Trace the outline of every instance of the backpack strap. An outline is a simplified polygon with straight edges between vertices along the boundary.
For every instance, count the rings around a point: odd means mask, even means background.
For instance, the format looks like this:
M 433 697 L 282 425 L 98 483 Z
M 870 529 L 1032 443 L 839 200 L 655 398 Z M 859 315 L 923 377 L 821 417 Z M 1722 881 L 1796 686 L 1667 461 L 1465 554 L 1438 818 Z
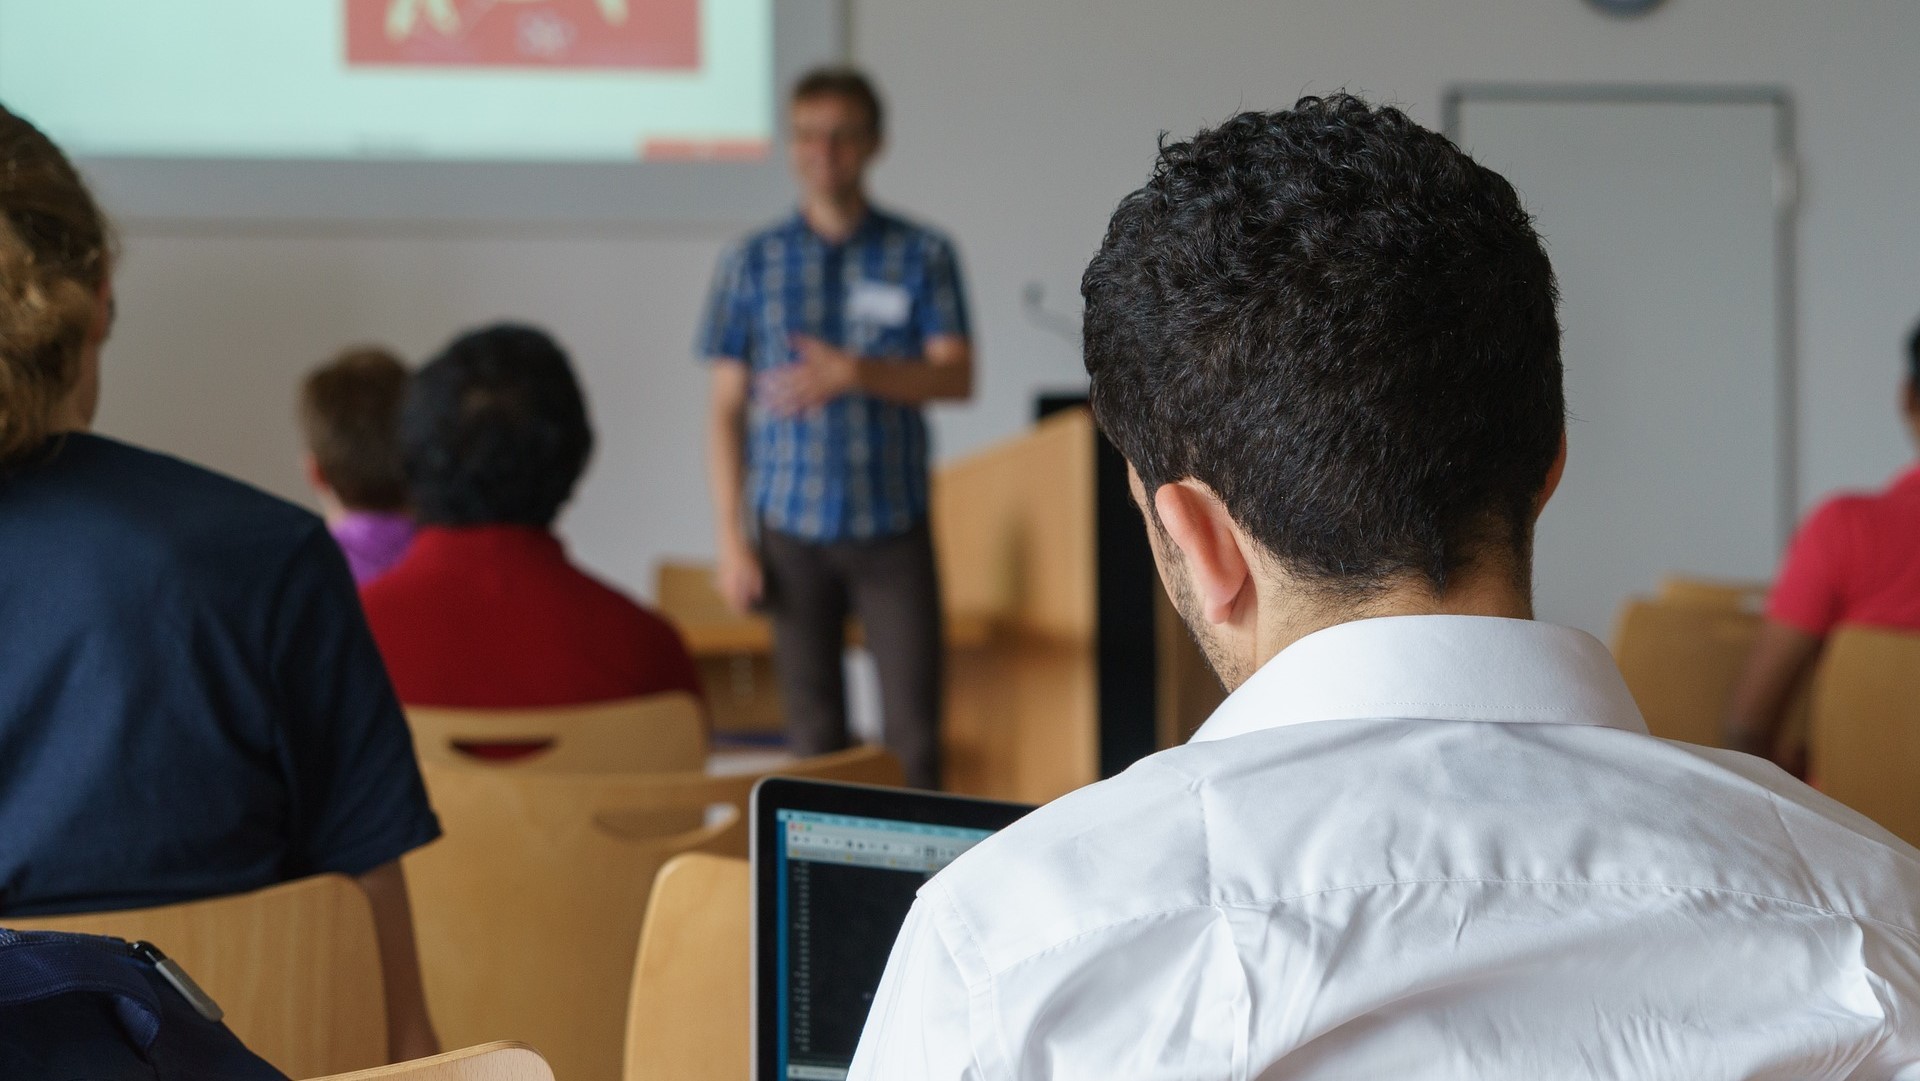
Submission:
M 29 1004 L 71 993 L 90 993 L 109 997 L 121 1025 L 144 1057 L 148 1053 L 160 1033 L 162 1010 L 152 986 L 140 970 L 127 942 L 103 936 L 44 932 L 22 932 L 0 929 L 0 1009 Z

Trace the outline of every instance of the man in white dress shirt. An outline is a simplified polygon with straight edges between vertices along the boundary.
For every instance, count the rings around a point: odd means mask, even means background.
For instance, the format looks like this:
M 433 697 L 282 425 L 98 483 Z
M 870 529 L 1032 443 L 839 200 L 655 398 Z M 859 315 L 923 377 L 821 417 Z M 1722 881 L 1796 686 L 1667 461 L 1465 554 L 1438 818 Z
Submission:
M 895 947 L 851 1071 L 855 1081 L 922 1079 L 1560 1078 L 1920 1078 L 1920 853 L 1758 758 L 1651 738 L 1605 649 L 1586 634 L 1529 620 L 1532 525 L 1558 482 L 1565 453 L 1555 285 L 1546 255 L 1510 184 L 1398 112 L 1340 96 L 1234 119 L 1162 150 L 1151 180 L 1122 202 L 1085 277 L 1086 357 L 1098 419 L 1130 461 L 1164 583 L 1232 695 L 1190 742 L 1053 803 L 979 846 L 925 885 Z

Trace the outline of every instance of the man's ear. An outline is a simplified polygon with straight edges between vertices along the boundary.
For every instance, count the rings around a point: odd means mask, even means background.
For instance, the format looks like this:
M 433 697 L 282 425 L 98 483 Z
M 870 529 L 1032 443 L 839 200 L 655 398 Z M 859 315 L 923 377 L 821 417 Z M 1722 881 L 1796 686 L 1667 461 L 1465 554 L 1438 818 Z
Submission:
M 1201 617 L 1210 623 L 1229 623 L 1243 594 L 1253 586 L 1250 563 L 1230 514 L 1215 493 L 1206 485 L 1190 478 L 1159 486 L 1152 495 L 1154 509 L 1167 536 L 1185 558 Z
M 316 457 L 311 453 L 304 453 L 302 457 L 301 463 L 304 476 L 309 486 L 318 493 L 325 495 L 332 495 L 332 490 L 321 470 Z
M 1544 483 L 1535 503 L 1534 515 L 1537 518 L 1558 488 L 1567 462 L 1568 448 L 1566 433 L 1563 427 L 1556 456 L 1550 467 Z

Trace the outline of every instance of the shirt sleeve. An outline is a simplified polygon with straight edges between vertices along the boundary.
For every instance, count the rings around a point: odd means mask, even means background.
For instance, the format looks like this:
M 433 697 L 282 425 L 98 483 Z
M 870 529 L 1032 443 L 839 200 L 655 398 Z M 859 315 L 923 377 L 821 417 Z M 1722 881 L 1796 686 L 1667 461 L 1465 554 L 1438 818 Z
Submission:
M 894 945 L 849 1072 L 847 1081 L 894 1081 L 908 1077 L 924 1081 L 983 1081 L 988 1076 L 975 1054 L 970 1023 L 971 997 L 959 963 L 938 929 L 924 894 L 913 906 Z
M 292 796 L 291 876 L 333 872 L 358 876 L 440 836 L 439 824 L 428 802 L 407 726 L 366 621 L 342 554 L 318 525 L 293 557 L 276 596 L 271 655 L 281 706 L 281 753 Z
M 1847 559 L 1847 504 L 1842 500 L 1829 501 L 1810 516 L 1795 535 L 1768 599 L 1767 616 L 1814 636 L 1826 636 L 1845 615 L 1845 570 Z
M 957 255 L 951 242 L 941 238 L 931 242 L 927 258 L 926 287 L 916 299 L 915 324 L 922 340 L 938 336 L 970 337 L 967 302 Z
M 696 353 L 703 359 L 729 358 L 752 363 L 752 310 L 746 246 L 742 245 L 729 252 L 721 261 L 717 269 L 696 343 Z

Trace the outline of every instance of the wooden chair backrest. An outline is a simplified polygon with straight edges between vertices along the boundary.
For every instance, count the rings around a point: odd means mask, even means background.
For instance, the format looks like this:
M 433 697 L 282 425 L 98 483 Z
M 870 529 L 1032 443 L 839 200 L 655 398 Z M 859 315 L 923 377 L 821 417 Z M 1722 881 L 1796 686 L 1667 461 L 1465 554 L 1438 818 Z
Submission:
M 371 906 L 357 882 L 339 875 L 321 875 L 244 894 L 145 909 L 1 920 L 8 927 L 90 933 L 152 942 L 187 971 L 226 1012 L 226 1023 L 247 1046 L 290 1076 L 303 1077 L 363 1068 L 386 1061 L 387 1039 L 383 981 Z
M 750 1076 L 750 874 L 747 860 L 698 853 L 678 856 L 664 866 L 657 877 L 642 933 L 629 1004 L 623 1081 L 739 1081 Z
M 1768 583 L 1761 582 L 1697 579 L 1680 576 L 1668 576 L 1661 581 L 1657 599 L 1663 603 L 1715 607 L 1758 614 L 1763 610 L 1770 587 Z
M 416 1060 L 315 1079 L 315 1081 L 554 1081 L 554 1073 L 537 1051 L 523 1044 L 504 1041 L 490 1043 Z
M 532 744 L 543 748 L 527 756 L 489 763 L 497 767 L 550 769 L 583 772 L 658 772 L 701 769 L 710 748 L 698 700 L 684 691 L 593 704 L 535 709 L 456 709 L 410 706 L 405 709 L 421 761 L 480 761 L 459 748 L 475 744 Z
M 1825 793 L 1866 815 L 1911 844 L 1920 844 L 1920 634 L 1861 628 L 1841 628 L 1826 643 L 1814 682 L 1810 748 L 1814 773 Z
M 1724 746 L 1720 724 L 1763 621 L 1758 612 L 1727 603 L 1706 603 L 1701 597 L 1674 602 L 1641 598 L 1627 602 L 1616 625 L 1613 646 L 1614 657 L 1653 735 L 1708 746 Z M 1809 687 L 1802 686 L 1788 704 L 1780 746 L 1804 746 L 1810 711 Z
M 759 774 L 718 777 L 696 772 L 648 775 L 506 770 L 477 765 L 425 762 L 422 770 L 446 835 L 406 857 L 429 1004 L 442 1038 L 458 1045 L 499 1038 L 524 1039 L 542 1051 L 562 1079 L 611 1079 L 619 1073 L 625 1015 L 640 932 L 654 876 L 667 860 L 689 850 L 745 856 L 747 798 Z M 898 785 L 899 764 L 879 749 L 861 748 L 792 763 L 773 773 Z
M 711 564 L 664 561 L 656 566 L 656 600 L 662 612 L 667 613 L 677 622 L 724 622 L 740 618 L 726 604 L 714 584 L 714 568 Z
M 1651 732 L 1656 736 L 1709 746 L 1721 746 L 1720 722 L 1761 625 L 1759 616 L 1733 608 L 1634 599 L 1627 603 L 1615 628 L 1614 656 Z

